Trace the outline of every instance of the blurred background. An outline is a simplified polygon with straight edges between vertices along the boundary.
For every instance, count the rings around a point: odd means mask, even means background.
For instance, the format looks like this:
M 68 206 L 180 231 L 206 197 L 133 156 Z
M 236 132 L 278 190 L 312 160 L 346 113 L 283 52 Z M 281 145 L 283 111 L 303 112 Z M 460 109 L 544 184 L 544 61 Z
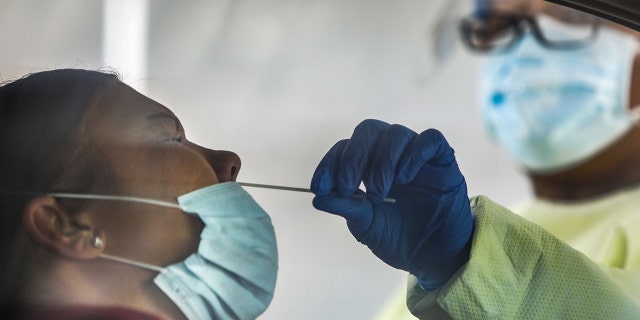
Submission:
M 10 81 L 30 72 L 59 68 L 113 69 L 119 72 L 125 82 L 173 110 L 182 121 L 190 140 L 210 148 L 231 150 L 239 154 L 243 162 L 238 181 L 307 188 L 318 161 L 337 140 L 349 137 L 354 127 L 363 119 L 375 118 L 421 131 L 431 127 L 441 130 L 455 150 L 461 170 L 467 179 L 470 195 L 484 194 L 508 206 L 529 194 L 527 182 L 514 164 L 498 146 L 493 144 L 484 130 L 476 100 L 481 59 L 466 52 L 458 40 L 454 13 L 464 10 L 466 0 L 326 0 L 214 1 L 108 0 L 4 0 L 0 2 L 0 81 Z M 404 289 L 406 274 L 385 265 L 351 237 L 342 218 L 314 210 L 310 194 L 270 190 L 248 189 L 273 217 L 280 251 L 279 279 L 272 305 L 259 319 L 371 319 L 392 294 Z

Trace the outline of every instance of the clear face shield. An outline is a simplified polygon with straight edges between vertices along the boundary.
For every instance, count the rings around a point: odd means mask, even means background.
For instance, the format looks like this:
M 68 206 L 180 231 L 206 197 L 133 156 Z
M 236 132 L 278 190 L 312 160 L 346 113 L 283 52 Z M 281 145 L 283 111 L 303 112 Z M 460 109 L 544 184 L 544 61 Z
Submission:
M 472 12 L 474 6 L 472 0 L 442 0 L 434 2 L 434 10 L 430 12 L 426 12 L 423 19 L 425 23 L 425 30 L 423 34 L 423 49 L 420 50 L 420 56 L 415 60 L 419 61 L 413 67 L 415 73 L 419 82 L 427 82 L 433 79 L 435 72 L 437 71 L 451 59 L 460 47 L 459 24 L 462 17 Z

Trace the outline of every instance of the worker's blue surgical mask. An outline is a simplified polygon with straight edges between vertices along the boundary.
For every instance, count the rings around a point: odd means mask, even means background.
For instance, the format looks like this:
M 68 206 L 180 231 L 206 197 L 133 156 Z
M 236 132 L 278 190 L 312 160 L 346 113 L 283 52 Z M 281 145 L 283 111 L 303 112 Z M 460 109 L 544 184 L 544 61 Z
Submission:
M 603 27 L 597 39 L 590 45 L 576 50 L 552 50 L 542 47 L 531 34 L 526 34 L 518 45 L 509 52 L 488 58 L 484 73 L 483 86 L 481 92 L 483 116 L 490 133 L 514 158 L 531 171 L 542 173 L 552 173 L 580 164 L 602 150 L 627 132 L 634 122 L 634 117 L 629 110 L 628 98 L 633 61 L 638 50 L 636 38 L 616 30 Z M 572 32 L 581 32 L 573 27 L 547 17 L 541 16 L 538 20 L 544 20 L 546 30 L 550 34 L 556 33 L 559 37 Z
M 56 194 L 50 196 L 59 197 L 140 202 L 161 206 L 178 208 L 188 213 L 197 215 L 205 224 L 197 252 L 189 256 L 186 260 L 166 267 L 162 267 L 104 254 L 100 257 L 159 272 L 154 279 L 155 284 L 177 305 L 188 319 L 254 319 L 266 309 L 272 298 L 275 286 L 278 266 L 278 255 L 274 230 L 269 216 L 242 187 L 232 181 L 206 187 L 178 197 L 178 204 L 142 198 L 115 196 Z

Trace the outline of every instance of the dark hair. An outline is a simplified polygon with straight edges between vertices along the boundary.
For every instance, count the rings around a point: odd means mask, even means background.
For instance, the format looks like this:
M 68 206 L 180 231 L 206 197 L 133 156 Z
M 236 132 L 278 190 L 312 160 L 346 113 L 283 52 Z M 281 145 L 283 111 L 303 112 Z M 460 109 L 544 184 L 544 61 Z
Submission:
M 105 88 L 119 80 L 113 73 L 75 69 L 60 69 L 30 74 L 20 79 L 0 86 L 0 306 L 1 310 L 20 307 L 24 287 L 33 258 L 33 245 L 24 228 L 22 220 L 22 212 L 26 203 L 35 195 L 50 192 L 82 192 L 89 188 L 92 172 L 90 162 L 83 154 L 79 141 L 82 119 L 87 109 Z

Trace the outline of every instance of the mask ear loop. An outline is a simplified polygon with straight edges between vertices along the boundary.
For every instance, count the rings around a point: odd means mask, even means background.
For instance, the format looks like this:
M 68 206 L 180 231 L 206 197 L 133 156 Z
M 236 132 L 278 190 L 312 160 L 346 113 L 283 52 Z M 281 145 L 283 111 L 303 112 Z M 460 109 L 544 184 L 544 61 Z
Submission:
M 110 255 L 106 254 L 100 254 L 99 257 L 121 263 L 149 270 L 159 272 L 159 273 L 163 272 L 164 268 L 160 267 L 150 264 L 135 261 Z
M 127 196 L 107 195 L 77 194 L 71 193 L 49 193 L 47 196 L 59 198 L 80 199 L 94 200 L 121 201 L 141 203 L 179 209 L 184 210 L 180 205 L 164 201 L 144 198 Z M 102 253 L 98 257 L 109 260 L 137 267 L 161 273 L 165 268 L 150 264 L 127 259 Z M 105 245 L 101 237 L 95 237 L 92 241 L 92 245 L 96 248 L 101 248 Z
M 69 193 L 49 193 L 45 195 L 56 198 L 82 199 L 93 200 L 117 201 L 121 201 L 141 203 L 179 209 L 184 209 L 178 204 L 165 201 L 145 198 L 128 196 L 110 195 L 79 194 Z

